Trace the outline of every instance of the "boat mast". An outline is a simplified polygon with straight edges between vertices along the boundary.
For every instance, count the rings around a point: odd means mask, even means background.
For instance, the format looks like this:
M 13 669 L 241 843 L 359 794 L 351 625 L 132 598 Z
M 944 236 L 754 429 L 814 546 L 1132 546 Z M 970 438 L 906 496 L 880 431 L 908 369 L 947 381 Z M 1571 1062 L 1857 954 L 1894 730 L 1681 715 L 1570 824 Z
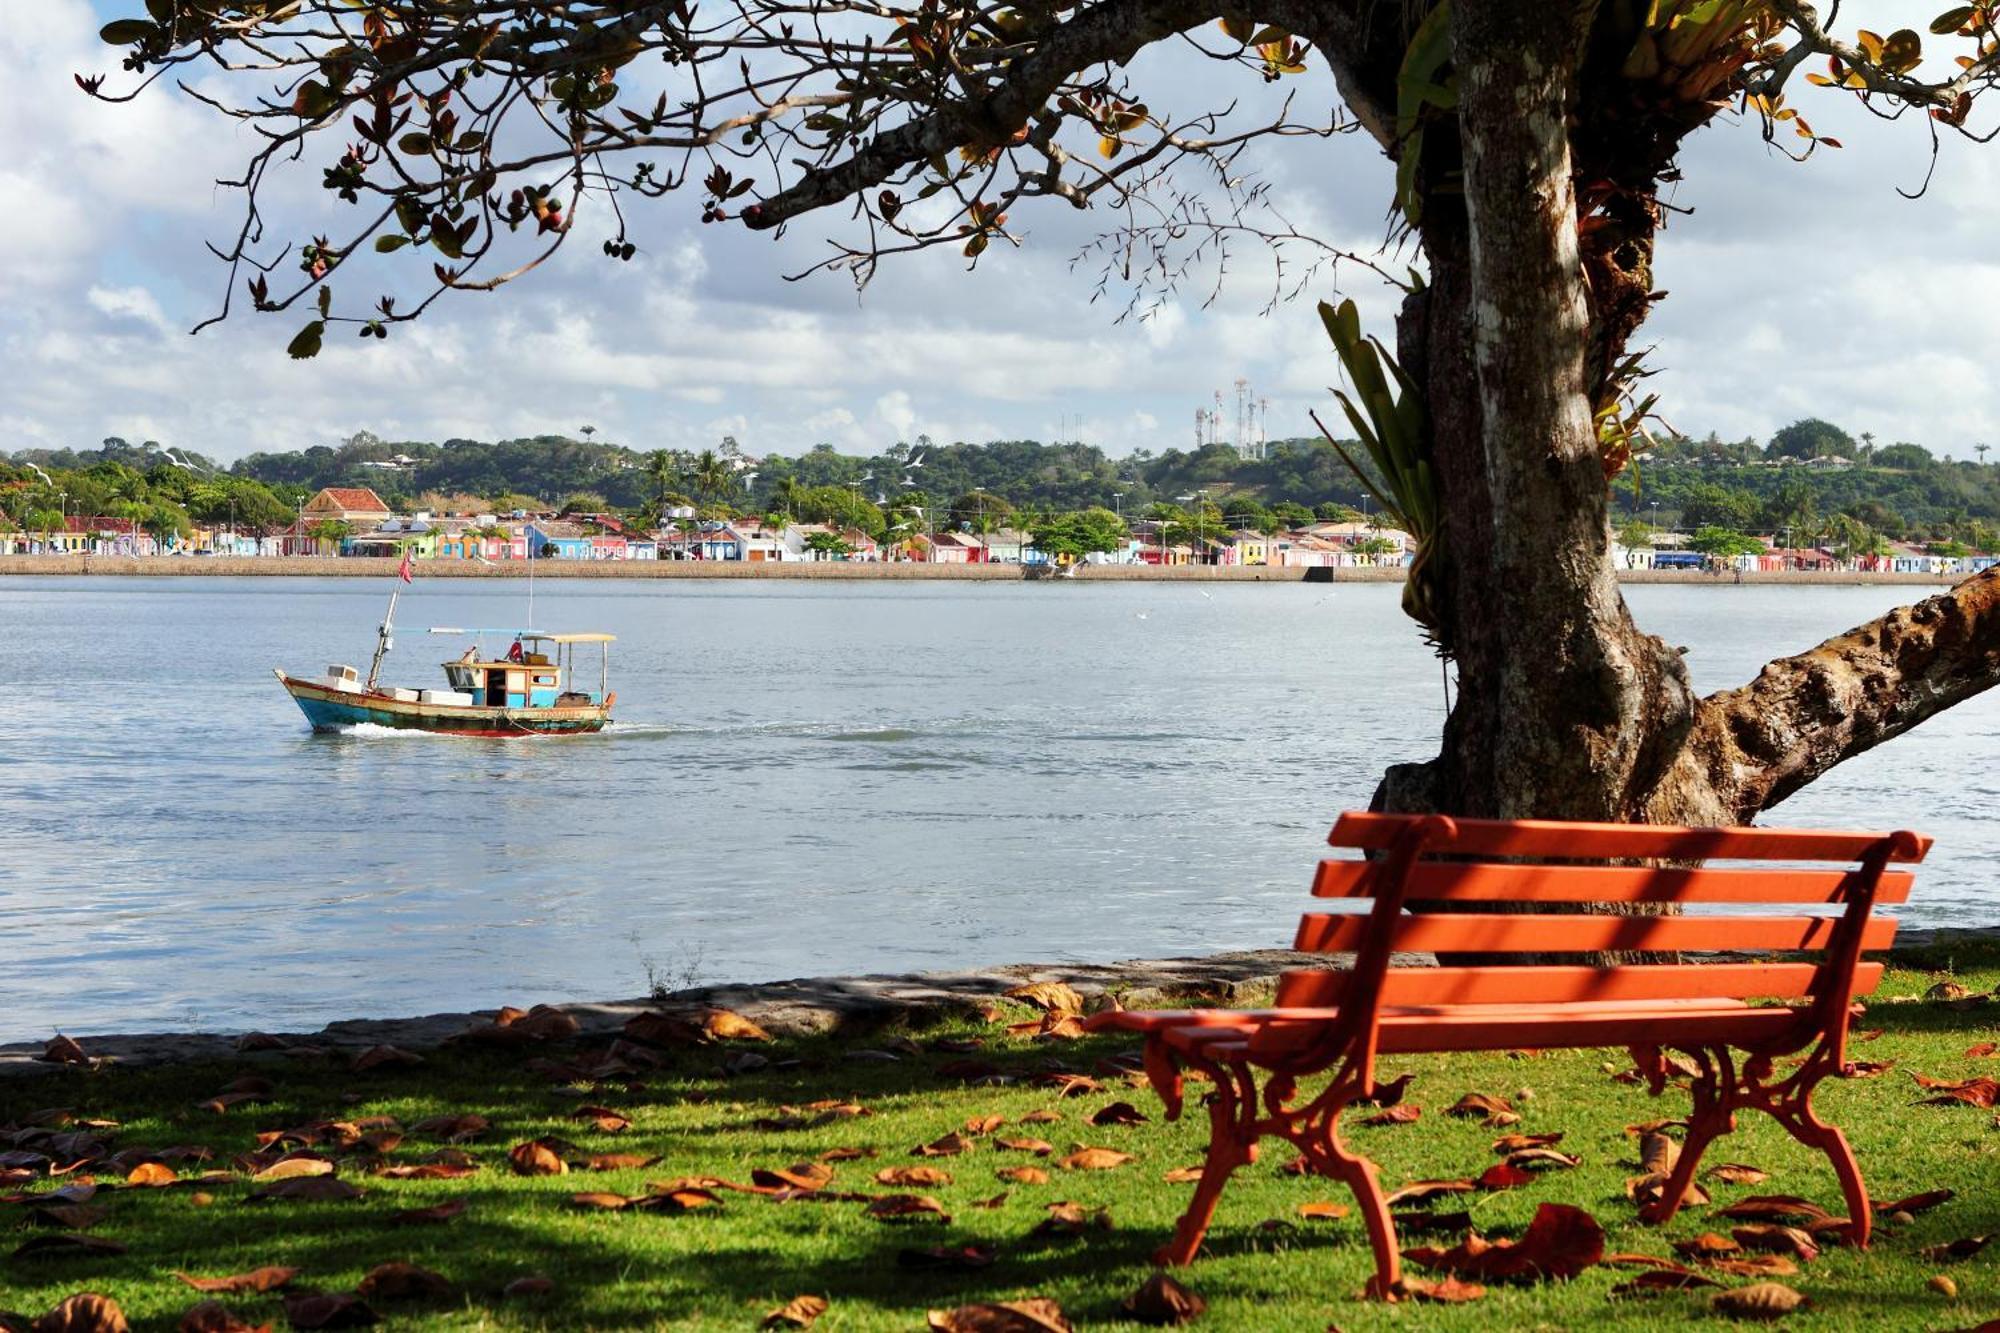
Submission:
M 375 648 L 366 685 L 367 690 L 371 692 L 375 690 L 383 658 L 393 645 L 393 616 L 400 591 L 399 587 L 392 591 L 391 600 L 384 620 L 378 628 L 378 641 Z

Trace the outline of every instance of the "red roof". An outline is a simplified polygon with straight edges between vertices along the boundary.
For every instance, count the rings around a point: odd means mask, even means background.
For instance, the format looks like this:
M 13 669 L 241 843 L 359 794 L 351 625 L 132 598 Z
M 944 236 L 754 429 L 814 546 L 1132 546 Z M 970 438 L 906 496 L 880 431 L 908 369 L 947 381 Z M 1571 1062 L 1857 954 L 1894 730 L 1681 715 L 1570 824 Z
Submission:
M 121 517 L 69 515 L 65 517 L 65 531 L 72 533 L 103 533 L 132 534 L 135 529 L 134 519 Z
M 389 508 L 370 488 L 340 488 L 330 487 L 322 489 L 314 498 L 314 502 L 324 498 L 330 501 L 334 506 L 346 511 L 391 513 Z

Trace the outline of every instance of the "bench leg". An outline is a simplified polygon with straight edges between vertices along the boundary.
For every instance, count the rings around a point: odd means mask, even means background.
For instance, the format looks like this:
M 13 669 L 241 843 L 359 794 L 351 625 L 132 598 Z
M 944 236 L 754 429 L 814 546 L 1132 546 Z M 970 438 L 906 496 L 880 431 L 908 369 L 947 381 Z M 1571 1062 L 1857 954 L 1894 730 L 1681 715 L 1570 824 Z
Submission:
M 1172 1239 L 1155 1253 L 1152 1261 L 1159 1266 L 1184 1266 L 1192 1263 L 1200 1249 L 1228 1179 L 1236 1168 L 1256 1159 L 1255 1131 L 1245 1131 L 1245 1120 L 1254 1113 L 1254 1089 L 1247 1071 L 1240 1071 L 1240 1080 L 1213 1066 L 1205 1066 L 1215 1085 L 1208 1102 L 1211 1122 L 1211 1135 L 1203 1170 L 1190 1203 L 1178 1221 Z
M 1348 1099 L 1330 1088 L 1313 1115 L 1299 1126 L 1295 1139 L 1314 1172 L 1341 1181 L 1352 1193 L 1368 1235 L 1377 1268 L 1365 1291 L 1370 1299 L 1390 1299 L 1401 1289 L 1400 1247 L 1375 1163 L 1348 1147 L 1339 1136 L 1338 1118 Z
M 1725 1105 L 1698 1108 L 1690 1120 L 1687 1138 L 1659 1198 L 1640 1210 L 1641 1220 L 1648 1224 L 1657 1225 L 1669 1221 L 1683 1204 L 1703 1155 L 1714 1138 L 1732 1133 L 1735 1127 L 1733 1112 Z
M 1840 1183 L 1848 1211 L 1849 1224 L 1848 1241 L 1856 1247 L 1866 1249 L 1872 1232 L 1872 1207 L 1853 1151 L 1841 1130 L 1820 1120 L 1807 1095 L 1801 1098 L 1794 1117 L 1778 1116 L 1786 1128 L 1801 1144 L 1818 1149 L 1827 1156 Z

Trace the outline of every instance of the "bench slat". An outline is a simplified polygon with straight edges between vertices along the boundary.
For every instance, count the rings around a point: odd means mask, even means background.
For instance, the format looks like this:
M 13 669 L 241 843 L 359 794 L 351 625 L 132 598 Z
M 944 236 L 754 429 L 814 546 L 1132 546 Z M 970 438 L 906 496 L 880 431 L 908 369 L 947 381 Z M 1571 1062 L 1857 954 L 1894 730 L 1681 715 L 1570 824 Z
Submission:
M 1650 964 L 1603 968 L 1583 966 L 1463 967 L 1391 970 L 1384 975 L 1382 1003 L 1386 1005 L 1581 1003 L 1706 998 L 1798 998 L 1807 996 L 1819 969 L 1807 963 L 1731 963 L 1727 964 Z M 1275 1001 L 1278 1007 L 1331 1007 L 1339 1005 L 1350 974 L 1334 971 L 1289 971 L 1282 976 Z M 1852 994 L 1871 993 L 1879 982 L 1884 966 L 1866 961 L 1857 967 Z
M 1537 820 L 1506 821 L 1454 818 L 1459 834 L 1449 847 L 1431 850 L 1474 855 L 1570 858 L 1701 859 L 1705 858 L 1857 861 L 1886 835 L 1859 831 L 1826 832 L 1776 828 L 1692 828 L 1656 825 L 1626 825 Z M 1387 849 L 1413 816 L 1350 812 L 1341 815 L 1328 840 L 1332 845 L 1373 851 Z M 1893 860 L 1920 861 L 1930 848 L 1931 838 L 1913 834 L 1917 849 L 1914 855 L 1894 855 Z
M 1858 872 L 1828 869 L 1683 869 L 1640 867 L 1424 862 L 1412 867 L 1405 901 L 1708 902 L 1821 903 L 1839 901 L 1858 880 Z M 1321 860 L 1313 889 L 1314 896 L 1331 898 L 1372 896 L 1372 872 L 1380 863 L 1348 859 Z M 1877 903 L 1899 903 L 1908 900 L 1915 880 L 1911 871 L 1886 871 L 1878 881 Z
M 1738 950 L 1823 950 L 1833 937 L 1839 918 L 1803 916 L 1712 916 L 1634 917 L 1608 915 L 1428 914 L 1399 918 L 1391 947 L 1402 952 L 1585 952 L 1605 950 L 1703 951 Z M 1293 948 L 1310 952 L 1358 952 L 1369 928 L 1366 915 L 1313 913 L 1303 917 Z M 1863 950 L 1885 949 L 1892 943 L 1898 924 L 1892 917 L 1873 916 L 1863 929 Z

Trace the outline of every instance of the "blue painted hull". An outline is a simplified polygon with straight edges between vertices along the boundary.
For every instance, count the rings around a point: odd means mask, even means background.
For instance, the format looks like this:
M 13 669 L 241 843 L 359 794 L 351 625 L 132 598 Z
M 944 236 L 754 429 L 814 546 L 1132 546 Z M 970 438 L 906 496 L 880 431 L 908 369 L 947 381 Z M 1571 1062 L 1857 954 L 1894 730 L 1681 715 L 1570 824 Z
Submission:
M 399 700 L 380 694 L 337 691 L 277 672 L 279 680 L 301 709 L 315 732 L 337 732 L 365 724 L 388 728 L 477 737 L 506 738 L 533 735 L 572 735 L 598 732 L 609 722 L 610 703 L 576 707 L 510 708 L 429 704 Z

